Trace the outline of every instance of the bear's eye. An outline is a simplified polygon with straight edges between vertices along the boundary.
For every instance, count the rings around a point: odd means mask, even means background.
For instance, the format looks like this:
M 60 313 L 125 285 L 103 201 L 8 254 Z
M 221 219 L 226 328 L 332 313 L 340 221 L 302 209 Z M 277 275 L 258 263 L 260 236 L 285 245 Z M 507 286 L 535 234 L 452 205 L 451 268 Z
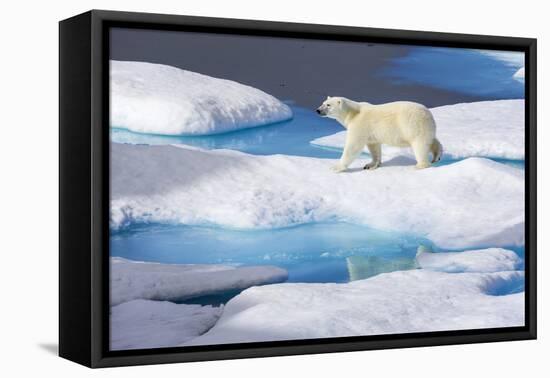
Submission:
M 325 105 L 328 107 L 330 107 L 330 104 Z

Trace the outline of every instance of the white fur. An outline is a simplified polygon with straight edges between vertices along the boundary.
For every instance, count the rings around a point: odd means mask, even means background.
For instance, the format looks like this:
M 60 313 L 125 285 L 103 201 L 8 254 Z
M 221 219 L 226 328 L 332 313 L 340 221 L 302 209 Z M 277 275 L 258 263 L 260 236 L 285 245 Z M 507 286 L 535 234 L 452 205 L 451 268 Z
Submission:
M 317 110 L 320 115 L 338 120 L 347 130 L 346 141 L 343 153 L 338 164 L 331 168 L 336 172 L 343 172 L 362 151 L 366 145 L 372 157 L 372 162 L 366 165 L 363 169 L 375 169 L 381 165 L 381 145 L 385 144 L 399 147 L 411 147 L 417 160 L 416 169 L 426 168 L 441 158 L 442 146 L 436 138 L 436 125 L 430 110 L 418 103 L 404 101 L 375 105 L 364 102 L 357 102 L 341 97 L 328 97 Z M 433 156 L 430 162 L 429 156 L 430 152 Z

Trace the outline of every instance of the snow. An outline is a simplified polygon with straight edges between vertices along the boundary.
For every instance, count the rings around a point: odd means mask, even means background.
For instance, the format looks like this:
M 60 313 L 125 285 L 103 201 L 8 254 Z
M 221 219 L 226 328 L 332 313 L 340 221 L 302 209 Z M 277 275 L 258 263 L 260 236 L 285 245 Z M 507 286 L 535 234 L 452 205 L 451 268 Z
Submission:
M 288 274 L 284 269 L 272 266 L 245 266 L 241 267 L 226 265 L 209 264 L 205 265 L 183 264 L 167 264 L 140 262 L 114 257 L 111 260 L 110 270 L 111 306 L 115 306 L 136 299 L 147 299 L 160 301 L 167 300 L 181 300 L 233 290 L 245 289 L 252 286 L 286 281 Z
M 510 271 L 518 269 L 521 266 L 522 260 L 515 252 L 500 248 L 488 248 L 488 249 L 464 251 L 462 252 L 444 252 L 432 253 L 421 249 L 417 255 L 416 260 L 419 266 L 424 269 L 453 273 L 462 272 L 489 272 Z
M 198 305 L 179 304 L 163 301 L 140 300 L 126 302 L 110 308 L 110 350 L 117 350 L 140 349 L 167 347 L 179 345 L 204 333 L 214 325 L 223 311 L 223 307 L 202 306 Z
M 227 150 L 204 150 L 183 146 L 159 146 L 125 145 L 112 143 L 111 148 L 111 204 L 110 225 L 114 231 L 142 222 L 199 225 L 213 225 L 231 228 L 248 229 L 283 227 L 312 222 L 344 221 L 366 225 L 376 229 L 410 233 L 428 238 L 442 248 L 491 247 L 524 245 L 524 171 L 486 159 L 470 158 L 449 165 L 416 170 L 410 165 L 415 163 L 402 157 L 387 161 L 383 167 L 374 171 L 364 171 L 360 168 L 366 161 L 356 160 L 349 171 L 337 175 L 329 170 L 335 160 L 280 155 L 258 156 Z
M 437 137 L 443 145 L 444 154 L 442 158 L 455 159 L 469 157 L 488 157 L 515 160 L 525 160 L 525 135 L 524 100 L 498 100 L 441 106 L 431 109 L 437 124 Z M 344 148 L 346 131 L 342 131 L 335 134 L 313 140 L 311 144 L 321 147 L 340 150 Z M 400 148 L 388 146 L 382 146 L 383 162 L 400 155 L 414 157 L 410 148 Z M 366 147 L 364 152 L 368 154 Z
M 524 326 L 524 293 L 501 295 L 491 295 L 503 288 L 518 286 L 524 280 L 524 273 L 520 271 L 488 273 L 465 273 L 453 274 L 420 269 L 380 274 L 368 279 L 342 284 L 311 284 L 289 283 L 256 287 L 246 290 L 228 302 L 219 321 L 208 332 L 184 344 L 189 345 L 253 342 L 275 340 L 303 339 L 403 333 Z
M 112 127 L 128 129 L 135 132 L 168 135 L 198 135 L 215 134 L 264 125 L 293 118 L 289 107 L 270 95 L 258 89 L 232 81 L 215 78 L 165 65 L 140 62 L 127 62 L 111 60 L 110 65 L 111 109 L 110 123 Z

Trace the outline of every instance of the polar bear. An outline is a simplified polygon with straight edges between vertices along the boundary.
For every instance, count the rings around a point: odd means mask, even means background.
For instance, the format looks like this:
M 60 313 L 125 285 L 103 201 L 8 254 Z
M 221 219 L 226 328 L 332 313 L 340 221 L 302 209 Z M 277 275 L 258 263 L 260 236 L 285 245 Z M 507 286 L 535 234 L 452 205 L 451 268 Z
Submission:
M 343 97 L 328 97 L 316 111 L 321 116 L 332 118 L 338 121 L 347 131 L 345 146 L 339 163 L 331 169 L 336 172 L 343 172 L 363 150 L 366 144 L 373 161 L 363 167 L 370 171 L 377 168 L 381 165 L 381 145 L 386 144 L 392 146 L 412 148 L 417 162 L 416 169 L 426 168 L 440 160 L 442 153 L 442 146 L 436 137 L 436 125 L 430 110 L 418 103 L 403 101 L 375 105 L 364 102 L 356 102 Z M 430 152 L 432 156 L 431 162 L 429 158 Z

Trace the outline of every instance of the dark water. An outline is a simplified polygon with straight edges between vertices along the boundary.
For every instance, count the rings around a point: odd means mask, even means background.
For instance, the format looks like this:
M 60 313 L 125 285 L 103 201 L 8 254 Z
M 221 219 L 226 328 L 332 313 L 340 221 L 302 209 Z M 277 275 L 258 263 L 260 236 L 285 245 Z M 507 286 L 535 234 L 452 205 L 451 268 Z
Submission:
M 483 94 L 460 92 L 442 85 L 435 86 L 428 82 L 412 81 L 397 83 L 380 74 L 383 70 L 421 47 L 413 46 L 360 42 L 254 36 L 138 29 L 112 28 L 110 38 L 110 58 L 115 60 L 136 61 L 164 64 L 207 75 L 231 80 L 258 88 L 280 99 L 293 99 L 299 107 L 314 108 L 328 95 L 345 97 L 375 103 L 403 100 L 417 101 L 431 107 L 454 103 L 477 101 L 490 98 Z M 462 68 L 460 55 L 444 63 L 453 66 L 452 74 L 456 75 Z M 472 51 L 465 49 L 457 49 L 458 53 Z M 479 56 L 480 60 L 490 61 L 490 58 Z M 442 65 L 434 68 L 446 69 Z

